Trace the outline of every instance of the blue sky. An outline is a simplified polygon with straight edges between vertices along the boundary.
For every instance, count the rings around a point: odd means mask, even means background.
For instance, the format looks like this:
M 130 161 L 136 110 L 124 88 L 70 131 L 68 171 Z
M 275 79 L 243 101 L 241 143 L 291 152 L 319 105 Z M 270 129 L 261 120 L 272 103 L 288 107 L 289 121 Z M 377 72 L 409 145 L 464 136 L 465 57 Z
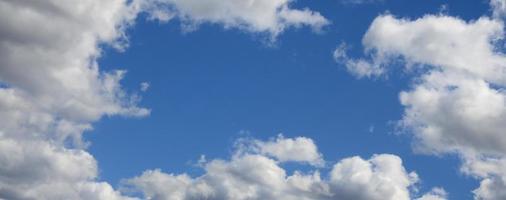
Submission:
M 136 89 L 142 81 L 150 82 L 150 89 L 142 95 L 141 105 L 152 109 L 151 116 L 141 119 L 126 119 L 122 117 L 106 118 L 96 124 L 94 130 L 85 136 L 92 142 L 90 150 L 99 162 L 101 179 L 116 184 L 123 178 L 134 176 L 144 169 L 159 168 L 165 171 L 198 175 L 203 171 L 194 165 L 202 154 L 210 158 L 221 158 L 230 156 L 231 148 L 235 139 L 246 136 L 267 139 L 281 133 L 288 137 L 305 136 L 313 139 L 327 160 L 332 161 L 355 155 L 366 157 L 379 153 L 397 154 L 403 158 L 406 168 L 417 172 L 422 179 L 421 188 L 428 191 L 433 186 L 443 186 L 453 199 L 471 199 L 473 195 L 469 191 L 478 186 L 478 182 L 458 172 L 459 160 L 453 156 L 436 157 L 412 153 L 410 136 L 395 134 L 395 122 L 401 119 L 403 109 L 399 102 L 399 92 L 409 87 L 409 74 L 396 71 L 387 76 L 373 79 L 358 79 L 346 72 L 345 68 L 332 59 L 332 52 L 343 40 L 351 46 L 353 54 L 362 54 L 361 39 L 373 19 L 379 14 L 390 13 L 399 17 L 416 18 L 429 14 L 440 14 L 443 5 L 447 8 L 443 13 L 471 20 L 491 11 L 486 1 L 398 1 L 394 0 L 362 4 L 342 4 L 337 1 L 297 2 L 295 7 L 308 7 L 321 13 L 333 23 L 318 34 L 306 28 L 286 30 L 274 43 L 266 43 L 264 37 L 235 29 L 224 30 L 220 25 L 203 24 L 195 32 L 183 33 L 177 20 L 165 24 L 139 17 L 134 28 L 128 31 L 131 46 L 123 53 L 108 48 L 100 62 L 104 69 L 124 68 L 129 72 L 122 84 L 127 88 Z
M 174 0 L 4 1 L 0 0 L 0 119 L 0 164 L 0 199 L 192 200 L 197 199 L 220 200 L 282 199 L 291 200 L 438 200 L 455 199 L 504 200 L 506 196 L 506 60 L 504 45 L 506 10 L 506 0 L 345 0 L 323 1 L 293 0 Z

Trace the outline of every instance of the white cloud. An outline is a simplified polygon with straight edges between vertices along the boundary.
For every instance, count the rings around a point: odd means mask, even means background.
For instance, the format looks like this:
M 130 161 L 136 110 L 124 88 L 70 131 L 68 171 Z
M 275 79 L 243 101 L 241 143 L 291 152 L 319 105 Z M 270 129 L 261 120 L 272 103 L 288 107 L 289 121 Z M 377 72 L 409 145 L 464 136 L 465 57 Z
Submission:
M 498 21 L 492 20 L 488 18 L 481 18 L 476 21 L 468 23 L 455 17 L 428 15 L 422 18 L 412 21 L 405 19 L 397 19 L 390 15 L 384 15 L 376 18 L 363 38 L 363 43 L 367 51 L 376 51 L 375 56 L 388 60 L 384 57 L 389 57 L 402 56 L 408 64 L 421 64 L 430 65 L 452 73 L 456 72 L 470 73 L 496 83 L 506 83 L 504 67 L 505 58 L 501 55 L 496 53 L 492 41 L 502 38 L 503 32 L 503 24 Z
M 503 39 L 503 21 L 484 17 L 468 22 L 455 17 L 440 15 L 429 15 L 413 20 L 396 18 L 391 15 L 381 15 L 374 20 L 362 41 L 369 59 L 357 59 L 385 72 L 389 70 L 389 64 L 400 60 L 404 62 L 406 71 L 418 75 L 410 90 L 401 92 L 400 101 L 405 107 L 404 116 L 400 123 L 401 127 L 415 136 L 415 149 L 420 152 L 437 154 L 446 153 L 457 153 L 464 159 L 463 172 L 483 180 L 481 186 L 474 192 L 477 199 L 504 199 L 504 194 L 497 188 L 503 188 L 506 170 L 496 170 L 490 167 L 470 167 L 471 164 L 478 166 L 490 166 L 493 159 L 506 160 L 506 135 L 504 135 L 506 116 L 506 94 L 503 90 L 506 86 L 506 57 L 495 42 Z M 347 65 L 350 71 L 360 77 L 369 76 L 356 66 Z M 354 59 L 343 57 L 351 63 Z M 346 55 L 338 50 L 338 55 Z M 383 75 L 380 73 L 372 75 Z
M 257 152 L 260 154 L 270 156 L 281 162 L 306 162 L 312 165 L 317 166 L 323 166 L 324 162 L 321 154 L 318 150 L 312 139 L 304 137 L 289 138 L 285 138 L 281 135 L 278 135 L 278 137 L 269 141 L 264 141 L 256 140 L 252 141 L 252 150 Z
M 330 180 L 332 189 L 338 199 L 354 199 L 359 200 L 390 199 L 394 200 L 410 199 L 409 187 L 418 181 L 418 175 L 415 172 L 407 173 L 404 168 L 401 160 L 398 156 L 387 154 L 374 155 L 370 160 L 364 160 L 359 157 L 353 157 L 344 159 L 339 162 L 333 167 Z
M 181 200 L 192 199 L 218 199 L 222 200 L 231 199 L 235 200 L 248 199 L 292 199 L 300 200 L 307 199 L 322 200 L 339 199 L 370 200 L 397 200 L 410 199 L 413 188 L 418 179 L 415 172 L 408 173 L 403 166 L 400 158 L 394 155 L 386 154 L 376 155 L 367 160 L 357 157 L 346 158 L 335 164 L 327 178 L 322 178 L 319 171 L 305 172 L 297 170 L 291 174 L 287 174 L 286 170 L 280 166 L 278 160 L 268 157 L 260 152 L 250 152 L 247 146 L 240 146 L 230 160 L 214 159 L 203 165 L 205 173 L 198 177 L 193 178 L 186 174 L 171 174 L 163 173 L 159 169 L 145 171 L 142 175 L 124 181 L 126 188 L 141 191 L 147 199 Z M 279 138 L 275 141 L 267 141 L 261 143 L 269 145 L 282 146 L 277 148 L 285 148 L 285 142 L 292 142 L 306 140 L 303 144 L 307 146 L 308 138 Z M 304 151 L 312 152 L 313 148 L 300 151 L 304 155 Z M 444 199 L 442 195 L 434 194 Z M 255 139 L 256 144 L 261 142 Z
M 151 85 L 147 82 L 142 82 L 140 85 L 140 90 L 144 92 L 148 90 L 150 86 Z
M 335 61 L 339 63 L 344 65 L 349 72 L 358 78 L 364 78 L 364 77 L 368 78 L 380 76 L 385 73 L 385 69 L 380 65 L 383 63 L 372 63 L 367 60 L 363 59 L 353 59 L 348 56 L 347 53 L 348 48 L 345 43 L 342 43 L 334 50 L 333 55 Z M 376 59 L 373 61 L 376 62 Z
M 447 199 L 448 194 L 447 193 L 444 189 L 440 188 L 433 188 L 430 192 L 415 200 L 443 200 Z
M 104 3 L 99 1 L 89 1 L 77 3 L 66 1 L 48 1 L 36 3 L 30 3 L 26 1 L 0 1 L 0 8 L 2 15 L 0 22 L 1 31 L 0 37 L 0 81 L 9 87 L 0 89 L 2 114 L 2 118 L 16 117 L 20 119 L 4 123 L 15 123 L 33 118 L 24 125 L 18 124 L 2 125 L 3 131 L 9 135 L 14 134 L 19 135 L 22 127 L 32 126 L 37 127 L 37 132 L 43 132 L 52 124 L 58 124 L 61 119 L 81 124 L 97 120 L 102 116 L 118 114 L 138 116 L 148 115 L 149 110 L 135 106 L 135 100 L 127 96 L 121 89 L 119 82 L 125 73 L 121 71 L 106 73 L 99 72 L 97 63 L 95 59 L 100 56 L 99 44 L 106 43 L 121 45 L 120 41 L 123 36 L 123 30 L 132 16 L 123 0 L 115 0 Z M 12 125 L 12 129 L 5 130 L 8 125 Z M 28 134 L 35 134 L 31 128 Z
M 97 181 L 98 171 L 95 159 L 84 150 L 86 143 L 80 138 L 83 132 L 92 128 L 91 124 L 105 115 L 144 116 L 149 114 L 149 110 L 137 106 L 137 97 L 126 94 L 118 83 L 124 75 L 124 71 L 101 72 L 96 60 L 101 54 L 99 45 L 108 44 L 120 49 L 127 47 L 124 32 L 136 16 L 123 0 L 99 1 L 72 1 L 50 0 L 48 1 L 0 1 L 0 82 L 4 85 L 0 89 L 0 119 L 0 129 L 0 199 L 129 199 L 113 189 L 108 183 Z
M 498 200 L 505 199 L 506 197 L 506 191 L 503 189 L 506 188 L 506 177 L 502 176 L 494 176 L 486 178 L 480 182 L 480 187 L 473 191 L 476 197 L 476 199 L 491 199 Z
M 290 6 L 295 0 L 251 0 L 247 1 L 225 0 L 138 0 L 135 1 L 140 9 L 149 13 L 152 19 L 157 19 L 161 21 L 167 21 L 177 16 L 183 23 L 187 30 L 191 30 L 200 24 L 205 23 L 209 23 L 222 25 L 226 28 L 236 28 L 252 32 L 268 33 L 274 38 L 286 29 L 292 27 L 308 26 L 317 31 L 330 22 L 320 14 L 307 8 L 301 9 L 295 9 Z
M 438 72 L 432 72 L 422 77 L 423 82 L 412 90 L 408 92 L 402 92 L 400 96 L 401 103 L 407 107 L 402 124 L 416 132 L 416 136 L 419 140 L 418 146 L 418 150 L 434 153 L 460 151 L 464 153 L 469 152 L 477 152 L 487 154 L 494 154 L 503 155 L 506 151 L 506 139 L 503 134 L 506 126 L 503 122 L 506 120 L 505 95 L 502 91 L 494 89 L 485 81 L 481 79 L 455 75 L 445 74 Z
M 492 199 L 493 200 L 506 199 L 506 193 L 504 189 L 506 186 L 506 158 L 502 157 L 473 156 L 466 159 L 464 164 L 461 170 L 466 174 L 470 174 L 477 177 L 484 177 L 480 184 L 480 187 L 473 191 L 477 199 L 484 200 Z
M 42 140 L 26 141 L 21 141 L 0 137 L 0 199 L 105 199 L 110 200 L 131 199 L 121 195 L 111 187 L 108 183 L 95 181 L 97 174 L 97 167 L 96 162 L 92 156 L 84 150 L 74 149 L 67 149 Z

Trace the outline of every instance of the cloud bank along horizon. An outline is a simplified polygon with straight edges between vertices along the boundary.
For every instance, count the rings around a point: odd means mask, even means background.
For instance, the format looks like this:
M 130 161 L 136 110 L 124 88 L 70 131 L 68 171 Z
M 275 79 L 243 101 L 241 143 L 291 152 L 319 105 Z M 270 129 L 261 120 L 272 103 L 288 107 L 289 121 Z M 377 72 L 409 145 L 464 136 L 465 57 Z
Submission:
M 280 135 L 267 141 L 263 141 L 252 139 L 239 139 L 230 160 L 215 159 L 201 162 L 206 173 L 198 177 L 193 178 L 186 174 L 167 174 L 157 169 L 145 171 L 142 175 L 126 180 L 124 184 L 140 191 L 149 199 L 330 199 L 345 199 L 370 200 L 391 199 L 400 200 L 405 199 L 432 200 L 446 199 L 446 192 L 441 188 L 435 188 L 427 194 L 419 195 L 416 190 L 416 183 L 420 180 L 415 172 L 407 172 L 400 157 L 390 154 L 378 154 L 366 159 L 356 156 L 342 159 L 336 163 L 327 163 L 333 165 L 328 176 L 322 177 L 319 171 L 325 162 L 322 155 L 312 140 L 306 137 L 286 138 Z M 295 170 L 292 174 L 288 174 L 282 165 L 289 162 L 312 166 L 310 172 Z
M 406 170 L 400 157 L 390 154 L 377 154 L 369 158 L 351 157 L 332 163 L 326 161 L 311 138 L 304 137 L 286 138 L 281 136 L 265 141 L 253 139 L 238 140 L 230 159 L 214 159 L 200 163 L 205 172 L 200 176 L 166 173 L 156 169 L 148 169 L 137 177 L 126 177 L 123 182 L 125 189 L 117 190 L 105 181 L 98 181 L 97 161 L 87 150 L 87 142 L 82 139 L 82 134 L 92 129 L 92 124 L 105 116 L 145 117 L 150 115 L 151 109 L 138 106 L 141 96 L 125 92 L 120 83 L 127 71 L 102 71 L 97 61 L 105 44 L 121 51 L 128 51 L 127 29 L 135 27 L 135 22 L 140 13 L 146 13 L 148 19 L 164 22 L 178 18 L 184 31 L 197 31 L 200 24 L 213 24 L 254 34 L 262 34 L 272 42 L 286 30 L 308 27 L 317 32 L 331 22 L 318 12 L 309 8 L 295 9 L 293 0 L 264 0 L 246 1 L 224 0 L 160 0 L 16 1 L 0 0 L 0 7 L 0 108 L 0 147 L 0 199 L 7 199 L 283 199 L 446 199 L 447 195 L 443 188 L 437 187 L 424 194 L 418 193 L 416 185 L 420 179 L 416 172 Z M 505 129 L 506 111 L 504 87 L 506 83 L 505 56 L 497 51 L 497 42 L 503 39 L 505 4 L 503 0 L 491 0 L 493 15 L 468 22 L 456 17 L 441 15 L 428 15 L 419 19 L 404 19 L 387 14 L 379 16 L 373 21 L 363 39 L 365 58 L 352 58 L 347 55 L 345 44 L 334 51 L 334 58 L 345 65 L 350 72 L 360 78 L 382 76 L 389 71 L 388 64 L 399 57 L 405 62 L 407 71 L 417 67 L 425 67 L 428 71 L 418 75 L 410 90 L 401 92 L 400 100 L 405 109 L 403 119 L 398 123 L 406 132 L 414 135 L 415 150 L 429 154 L 457 153 L 463 160 L 461 171 L 480 180 L 480 187 L 473 191 L 476 199 L 506 199 L 506 142 Z M 310 170 L 296 170 L 290 174 L 284 167 L 284 163 L 294 163 Z M 141 90 L 147 90 L 151 84 L 143 82 Z M 131 195 L 130 191 L 139 191 L 141 196 Z M 319 174 L 329 167 L 328 175 Z

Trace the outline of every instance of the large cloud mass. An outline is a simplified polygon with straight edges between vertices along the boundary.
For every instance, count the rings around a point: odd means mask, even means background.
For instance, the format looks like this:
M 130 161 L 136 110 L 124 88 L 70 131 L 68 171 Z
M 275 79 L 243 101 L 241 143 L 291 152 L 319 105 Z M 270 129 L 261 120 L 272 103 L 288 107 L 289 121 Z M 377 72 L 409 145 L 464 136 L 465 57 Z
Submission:
M 391 15 L 381 15 L 374 20 L 363 39 L 363 44 L 370 59 L 353 59 L 348 57 L 343 47 L 336 49 L 334 55 L 337 60 L 343 62 L 350 72 L 360 77 L 380 76 L 390 70 L 388 66 L 400 60 L 404 62 L 406 70 L 417 75 L 411 90 L 401 92 L 400 101 L 405 107 L 405 113 L 400 123 L 401 127 L 415 135 L 415 149 L 420 152 L 437 154 L 446 153 L 456 153 L 462 157 L 464 162 L 462 172 L 482 179 L 480 187 L 474 191 L 476 199 L 506 199 L 504 191 L 506 176 L 506 91 L 506 56 L 502 53 L 499 41 L 503 41 L 504 31 L 503 21 L 486 17 L 467 22 L 455 17 L 439 15 L 428 15 L 415 20 L 397 18 Z M 495 16 L 499 15 L 503 7 L 502 1 L 492 1 Z
M 307 161 L 283 156 L 264 154 L 255 147 L 240 145 L 230 160 L 217 159 L 202 163 L 205 173 L 198 177 L 193 178 L 186 174 L 173 174 L 163 173 L 158 169 L 145 171 L 142 175 L 124 181 L 126 185 L 142 192 L 147 199 L 162 200 L 189 200 L 193 199 L 226 200 L 267 199 L 306 200 L 329 200 L 333 199 L 352 200 L 408 200 L 413 198 L 414 185 L 418 180 L 418 175 L 414 172 L 407 173 L 400 158 L 390 154 L 379 154 L 367 159 L 356 157 L 346 158 L 334 164 L 328 177 L 322 177 L 319 171 L 304 172 L 297 170 L 290 174 L 281 166 L 285 162 L 307 163 Z M 268 144 L 268 149 L 283 149 L 283 155 L 304 154 L 312 154 L 315 146 L 312 140 L 308 138 L 300 137 L 294 139 L 278 137 L 277 139 L 265 142 L 257 140 L 250 142 L 249 145 L 255 145 L 259 143 Z M 442 200 L 446 198 L 444 190 L 439 189 L 435 191 L 422 196 L 421 199 L 433 199 Z M 287 148 L 287 143 L 291 144 L 298 142 L 299 148 Z
M 123 0 L 99 1 L 24 1 L 0 1 L 0 81 L 2 85 L 0 91 L 0 131 L 0 198 L 7 199 L 120 199 L 124 198 L 107 183 L 96 181 L 98 171 L 95 159 L 83 149 L 86 145 L 81 138 L 83 131 L 91 129 L 91 123 L 106 115 L 145 116 L 150 111 L 136 106 L 137 97 L 126 94 L 121 88 L 119 82 L 124 75 L 123 71 L 100 72 L 96 60 L 100 55 L 100 44 L 110 44 L 120 49 L 125 47 L 124 30 L 135 17 Z

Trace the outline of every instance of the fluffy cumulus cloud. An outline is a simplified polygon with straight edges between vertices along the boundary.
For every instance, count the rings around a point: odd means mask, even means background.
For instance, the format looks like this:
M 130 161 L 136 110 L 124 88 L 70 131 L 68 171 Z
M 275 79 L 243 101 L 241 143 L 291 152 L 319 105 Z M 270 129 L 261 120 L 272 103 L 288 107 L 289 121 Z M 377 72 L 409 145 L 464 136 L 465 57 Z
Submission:
M 290 7 L 296 0 L 248 0 L 244 1 L 230 0 L 137 0 L 136 3 L 139 8 L 149 13 L 150 17 L 161 21 L 167 21 L 175 17 L 179 18 L 183 23 L 186 30 L 191 30 L 200 24 L 205 23 L 210 23 L 222 25 L 226 28 L 237 28 L 251 32 L 268 33 L 274 38 L 287 28 L 292 27 L 308 26 L 318 31 L 330 22 L 319 13 L 306 8 L 302 9 L 297 9 Z
M 83 132 L 92 128 L 90 124 L 105 115 L 142 116 L 149 115 L 149 110 L 137 106 L 138 97 L 126 94 L 122 89 L 119 82 L 125 73 L 121 71 L 101 72 L 96 61 L 101 54 L 99 45 L 108 44 L 120 49 L 126 47 L 124 32 L 135 16 L 124 0 L 98 1 L 9 1 L 1 0 L 0 5 L 0 78 L 0 119 L 0 148 L 0 199 L 129 199 L 122 196 L 107 183 L 97 181 L 98 170 L 95 159 L 84 150 L 87 144 L 80 139 Z
M 467 22 L 456 17 L 437 15 L 428 15 L 415 20 L 399 18 L 387 14 L 377 17 L 370 26 L 363 39 L 363 43 L 368 58 L 355 59 L 347 57 L 345 51 L 338 47 L 333 56 L 344 63 L 348 70 L 359 77 L 379 76 L 391 70 L 392 63 L 403 63 L 407 72 L 413 73 L 416 77 L 411 89 L 401 92 L 400 97 L 401 104 L 405 106 L 405 112 L 400 124 L 407 132 L 413 133 L 416 139 L 414 146 L 417 151 L 431 154 L 458 153 L 463 159 L 462 172 L 483 180 L 480 187 L 474 191 L 476 199 L 505 199 L 506 160 L 506 91 L 506 57 L 501 51 L 500 43 L 504 38 L 504 23 L 498 18 L 482 17 L 476 20 Z M 495 13 L 501 12 L 501 1 L 491 1 Z M 359 65 L 355 63 L 366 63 Z
M 116 191 L 107 183 L 94 181 L 97 175 L 97 167 L 96 162 L 93 157 L 84 150 L 76 149 L 68 149 L 56 146 L 44 141 L 21 141 L 5 138 L 0 138 L 0 199 L 106 199 L 117 200 L 132 199 L 123 196 Z
M 446 199 L 448 195 L 446 191 L 444 189 L 440 188 L 433 188 L 431 191 L 426 194 L 425 193 L 422 197 L 415 199 L 418 200 L 442 200 Z
M 373 200 L 403 200 L 414 199 L 413 194 L 418 177 L 415 172 L 407 172 L 398 156 L 387 154 L 375 155 L 369 159 L 358 157 L 346 158 L 334 164 L 327 176 L 322 177 L 319 171 L 312 169 L 304 171 L 296 170 L 292 173 L 288 173 L 283 167 L 283 163 L 287 162 L 304 163 L 315 159 L 309 157 L 305 160 L 288 156 L 297 153 L 304 155 L 321 155 L 313 150 L 317 148 L 310 138 L 279 138 L 265 142 L 256 140 L 241 144 L 229 160 L 215 159 L 203 164 L 204 174 L 197 177 L 192 177 L 186 174 L 171 174 L 162 172 L 158 169 L 145 171 L 142 175 L 124 181 L 126 188 L 137 190 L 143 193 L 145 199 L 162 200 L 218 199 L 222 200 L 261 199 L 327 200 L 334 199 Z M 445 192 L 441 188 L 421 196 L 421 199 L 445 199 Z M 251 151 L 258 143 L 262 147 L 279 150 L 283 153 L 273 156 L 263 151 Z M 290 146 L 297 143 L 305 147 L 297 148 L 291 148 Z
M 310 138 L 303 137 L 291 138 L 285 138 L 281 135 L 277 135 L 279 136 L 274 140 L 267 141 L 255 140 L 251 141 L 252 143 L 250 150 L 265 155 L 273 157 L 282 162 L 286 161 L 305 162 L 312 165 L 317 166 L 323 166 L 324 162 L 322 156 L 319 152 L 316 146 Z

